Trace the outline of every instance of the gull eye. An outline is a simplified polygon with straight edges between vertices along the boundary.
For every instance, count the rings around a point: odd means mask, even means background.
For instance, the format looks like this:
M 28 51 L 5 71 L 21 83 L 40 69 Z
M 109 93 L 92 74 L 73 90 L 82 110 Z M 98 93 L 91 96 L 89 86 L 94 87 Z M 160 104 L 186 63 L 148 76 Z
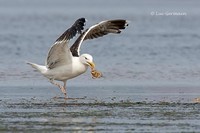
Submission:
M 86 60 L 89 60 L 87 59 L 89 58 L 85 57 Z

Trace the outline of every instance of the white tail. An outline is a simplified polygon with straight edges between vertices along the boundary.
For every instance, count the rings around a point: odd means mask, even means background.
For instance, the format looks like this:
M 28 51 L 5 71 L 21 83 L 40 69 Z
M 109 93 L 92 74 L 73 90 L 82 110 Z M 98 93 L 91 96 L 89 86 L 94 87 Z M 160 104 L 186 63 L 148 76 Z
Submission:
M 42 74 L 46 72 L 47 70 L 46 66 L 39 65 L 34 63 L 29 62 L 25 62 L 29 65 L 30 65 L 37 70 L 42 73 Z

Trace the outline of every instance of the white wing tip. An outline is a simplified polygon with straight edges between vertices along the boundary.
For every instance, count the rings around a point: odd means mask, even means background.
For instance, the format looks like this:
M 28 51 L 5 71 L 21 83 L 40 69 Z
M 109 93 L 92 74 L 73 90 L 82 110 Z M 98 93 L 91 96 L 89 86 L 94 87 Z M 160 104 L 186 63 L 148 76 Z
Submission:
M 85 23 L 84 21 L 84 26 L 85 26 L 87 21 L 89 21 L 85 18 L 84 17 Z
M 128 20 L 126 20 L 125 26 L 126 26 L 130 25 L 128 24 L 132 22 Z

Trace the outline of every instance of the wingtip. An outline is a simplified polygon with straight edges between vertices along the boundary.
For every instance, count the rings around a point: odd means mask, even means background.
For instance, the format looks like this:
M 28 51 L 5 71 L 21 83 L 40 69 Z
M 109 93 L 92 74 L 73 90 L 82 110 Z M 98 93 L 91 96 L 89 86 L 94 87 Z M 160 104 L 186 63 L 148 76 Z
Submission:
M 84 17 L 85 21 L 84 26 L 85 26 L 87 21 L 89 21 L 85 18 Z
M 85 23 L 85 22 L 89 21 L 84 17 L 77 19 L 83 21 L 84 25 Z
M 125 26 L 129 26 L 129 23 L 131 23 L 131 21 L 127 20 L 125 22 Z
M 119 30 L 115 33 L 120 34 L 121 32 L 121 30 Z

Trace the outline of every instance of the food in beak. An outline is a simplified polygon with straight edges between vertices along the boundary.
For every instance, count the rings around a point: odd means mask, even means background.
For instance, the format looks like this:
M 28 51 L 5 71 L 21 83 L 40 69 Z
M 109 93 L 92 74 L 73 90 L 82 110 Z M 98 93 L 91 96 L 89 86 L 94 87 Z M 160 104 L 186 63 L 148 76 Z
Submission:
M 102 73 L 96 70 L 95 69 L 95 64 L 92 62 L 88 62 L 89 65 L 91 69 L 92 78 L 94 79 L 97 78 L 101 78 L 102 77 Z
M 102 77 L 102 73 L 94 69 L 91 71 L 92 77 L 93 79 L 97 78 L 101 78 Z

